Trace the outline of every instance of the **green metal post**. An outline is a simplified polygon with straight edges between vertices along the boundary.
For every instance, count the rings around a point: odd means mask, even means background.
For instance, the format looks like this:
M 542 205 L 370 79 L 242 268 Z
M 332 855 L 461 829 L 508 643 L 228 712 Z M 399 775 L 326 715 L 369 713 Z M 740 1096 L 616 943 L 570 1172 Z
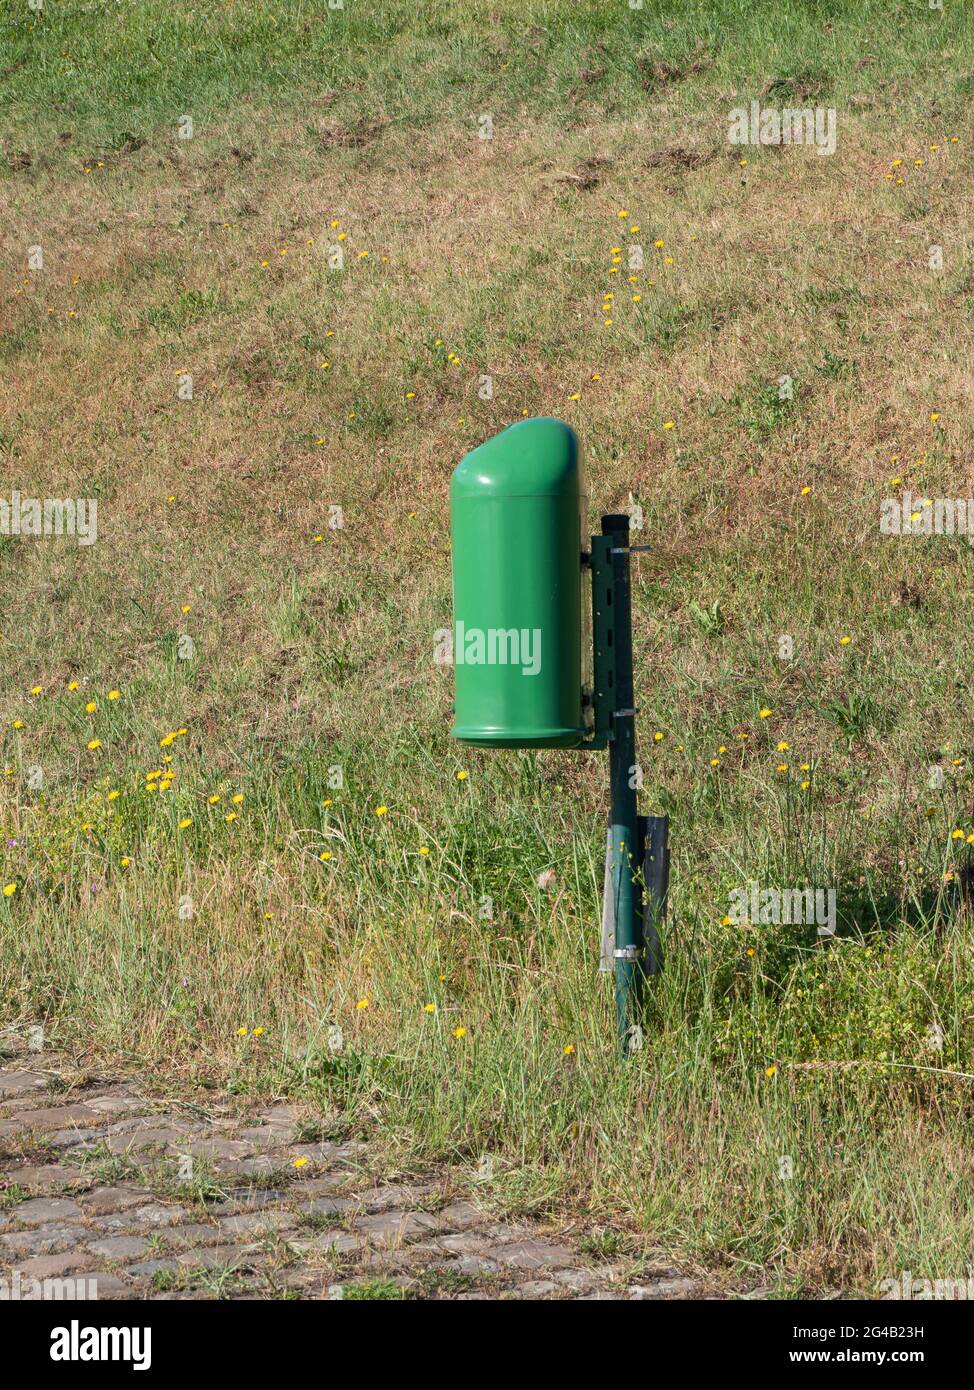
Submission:
M 635 710 L 634 705 L 629 540 L 629 517 L 624 514 L 610 514 L 601 518 L 603 536 L 610 538 L 612 623 L 611 655 L 610 804 L 609 877 L 613 898 L 615 979 L 617 1023 L 620 1045 L 627 1056 L 640 1034 L 644 956 L 639 824 L 635 774 Z

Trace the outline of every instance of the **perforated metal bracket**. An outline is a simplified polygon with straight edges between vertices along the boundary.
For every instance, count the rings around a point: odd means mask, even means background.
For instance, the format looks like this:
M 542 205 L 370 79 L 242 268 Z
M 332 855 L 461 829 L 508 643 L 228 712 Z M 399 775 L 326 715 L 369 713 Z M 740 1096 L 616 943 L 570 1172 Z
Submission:
M 614 676 L 612 653 L 614 635 L 612 537 L 598 535 L 591 538 L 591 552 L 583 552 L 583 562 L 587 554 L 592 577 L 593 688 L 591 702 L 594 715 L 594 725 L 591 737 L 581 744 L 584 748 L 602 749 L 607 747 L 611 737 L 614 693 L 612 688 Z

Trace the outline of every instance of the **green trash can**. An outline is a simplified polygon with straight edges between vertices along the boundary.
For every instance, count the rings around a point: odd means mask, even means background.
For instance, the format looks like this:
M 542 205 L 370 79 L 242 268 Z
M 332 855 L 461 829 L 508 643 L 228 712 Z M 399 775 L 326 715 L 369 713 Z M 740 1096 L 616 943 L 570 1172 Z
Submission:
M 576 435 L 566 423 L 552 418 L 532 418 L 509 427 L 465 456 L 453 473 L 450 488 L 454 610 L 453 653 L 456 687 L 454 738 L 476 746 L 540 748 L 576 747 L 585 736 L 582 695 L 582 552 L 589 502 Z

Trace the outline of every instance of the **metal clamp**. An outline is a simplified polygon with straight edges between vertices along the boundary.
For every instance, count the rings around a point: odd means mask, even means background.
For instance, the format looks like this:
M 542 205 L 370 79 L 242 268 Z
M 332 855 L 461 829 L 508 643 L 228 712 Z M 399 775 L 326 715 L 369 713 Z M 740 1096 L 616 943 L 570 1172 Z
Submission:
M 645 949 L 641 946 L 632 945 L 614 949 L 613 954 L 614 958 L 630 961 L 638 961 L 642 956 Z

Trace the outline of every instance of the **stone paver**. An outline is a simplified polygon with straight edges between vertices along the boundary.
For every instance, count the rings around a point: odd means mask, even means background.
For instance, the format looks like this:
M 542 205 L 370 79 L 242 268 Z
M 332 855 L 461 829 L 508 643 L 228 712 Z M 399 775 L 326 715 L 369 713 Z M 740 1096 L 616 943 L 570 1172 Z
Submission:
M 15 1229 L 0 1235 L 0 1264 L 4 1259 L 3 1251 L 11 1260 L 15 1256 L 44 1254 L 70 1248 L 77 1242 L 84 1239 L 88 1234 L 82 1225 L 47 1223 L 38 1226 Z
M 148 1189 L 129 1187 L 121 1184 L 113 1187 L 97 1187 L 79 1196 L 79 1201 L 86 1216 L 95 1217 L 118 1212 L 145 1204 L 146 1199 L 151 1195 Z
M 35 1072 L 11 1070 L 0 1076 L 0 1099 L 5 1100 L 12 1096 L 18 1096 L 41 1090 L 46 1090 L 48 1082 L 47 1076 Z
M 20 1055 L 0 1066 L 0 1279 L 19 1271 L 23 1279 L 96 1278 L 98 1298 L 153 1299 L 266 1297 L 275 1289 L 301 1298 L 342 1299 L 351 1285 L 398 1282 L 408 1297 L 424 1299 L 649 1299 L 715 1296 L 715 1288 L 675 1270 L 617 1258 L 612 1265 L 582 1253 L 564 1231 L 537 1222 L 501 1220 L 489 1211 L 490 1185 L 470 1184 L 469 1175 L 446 1167 L 398 1181 L 377 1180 L 367 1145 L 357 1140 L 335 1141 L 342 1129 L 299 1104 L 256 1102 L 206 1091 L 175 1100 L 152 1095 L 153 1078 L 88 1076 L 57 1055 L 30 1056 L 21 1046 Z
M 148 1240 L 138 1236 L 116 1236 L 94 1241 L 89 1243 L 88 1248 L 91 1253 L 97 1256 L 101 1256 L 110 1261 L 133 1259 L 143 1254 L 148 1248 Z
M 77 1169 L 56 1164 L 22 1168 L 18 1170 L 18 1184 L 22 1187 L 31 1189 L 39 1193 L 59 1193 L 71 1188 L 85 1185 L 85 1179 Z
M 533 1238 L 529 1238 L 498 1247 L 494 1256 L 502 1265 L 524 1270 L 533 1270 L 566 1268 L 575 1262 L 575 1255 L 571 1247 Z
M 62 1198 L 36 1198 L 20 1203 L 13 1211 L 19 1225 L 41 1225 L 48 1222 L 81 1216 L 81 1207 L 73 1200 Z

